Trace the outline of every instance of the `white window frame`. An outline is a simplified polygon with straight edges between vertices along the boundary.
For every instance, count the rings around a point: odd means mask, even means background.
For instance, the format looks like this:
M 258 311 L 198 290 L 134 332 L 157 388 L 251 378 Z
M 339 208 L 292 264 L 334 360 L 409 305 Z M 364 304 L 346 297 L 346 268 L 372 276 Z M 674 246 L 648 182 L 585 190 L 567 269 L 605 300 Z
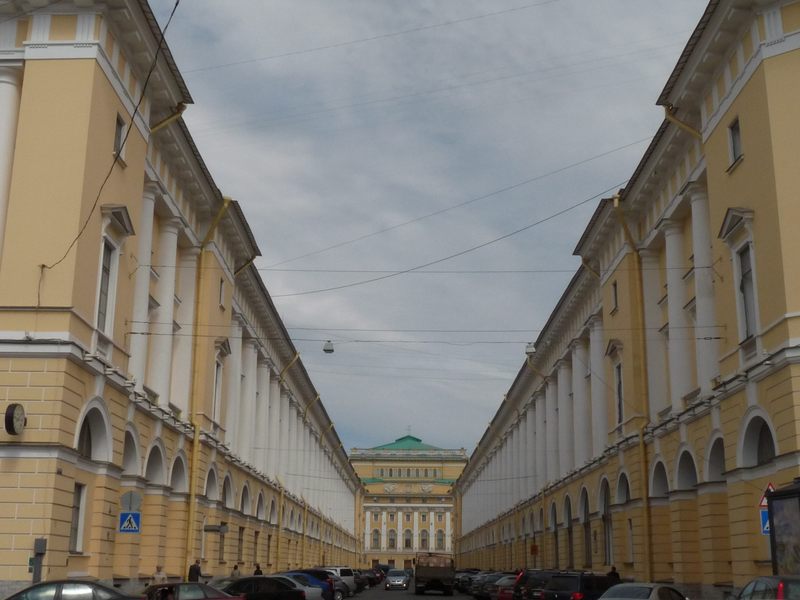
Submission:
M 127 140 L 125 140 L 125 135 L 128 128 L 128 125 L 123 115 L 117 114 L 115 122 L 113 148 L 112 152 L 113 156 L 117 157 L 117 163 L 121 164 L 124 168 L 126 166 L 125 157 L 127 144 Z
M 118 282 L 119 264 L 121 243 L 105 232 L 101 237 L 98 265 L 98 271 L 94 309 L 94 324 L 96 331 L 109 340 L 113 339 L 115 315 L 117 286 Z M 99 328 L 100 294 L 103 274 L 103 259 L 107 245 L 111 248 L 110 267 L 105 316 L 105 325 L 103 329 Z
M 741 123 L 739 118 L 737 115 L 730 123 L 727 128 L 729 156 L 729 168 L 732 167 L 740 161 L 744 156 L 743 152 L 742 141 Z
M 222 386 L 224 364 L 220 352 L 217 352 L 215 359 L 212 406 L 212 419 L 214 423 L 219 423 L 221 418 L 220 411 L 221 406 Z
M 70 531 L 69 546 L 68 551 L 72 554 L 79 554 L 83 552 L 86 505 L 86 497 L 87 485 L 76 482 L 73 489 L 73 503 L 72 512 L 77 508 L 77 522 L 75 532 L 75 539 L 73 545 L 72 530 Z M 77 497 L 77 507 L 74 505 Z
M 619 426 L 624 422 L 624 388 L 623 367 L 621 359 L 617 359 L 613 364 L 614 380 L 614 398 L 616 413 L 616 425 Z

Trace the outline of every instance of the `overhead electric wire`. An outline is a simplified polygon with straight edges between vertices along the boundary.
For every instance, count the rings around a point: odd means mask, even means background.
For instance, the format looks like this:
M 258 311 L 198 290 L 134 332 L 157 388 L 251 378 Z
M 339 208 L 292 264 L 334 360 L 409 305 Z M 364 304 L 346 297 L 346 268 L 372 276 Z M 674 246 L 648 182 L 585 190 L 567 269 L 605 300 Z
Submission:
M 500 236 L 473 246 L 450 255 L 403 270 L 373 278 L 326 288 L 320 288 L 298 292 L 272 295 L 272 298 L 293 297 L 321 293 L 355 287 L 384 280 L 415 271 L 459 257 L 504 240 L 549 221 L 588 203 L 595 199 L 624 185 L 629 180 L 625 180 L 606 189 L 601 192 L 527 225 Z
M 159 56 L 163 47 L 166 32 L 181 1 L 176 0 L 164 27 L 161 31 L 159 41 L 150 67 L 143 83 L 140 96 L 135 106 L 128 125 L 119 145 L 119 149 L 124 148 L 134 124 L 153 73 L 157 66 Z M 119 151 L 115 151 L 113 160 L 102 182 L 89 212 L 76 235 L 69 244 L 61 257 L 53 263 L 41 265 L 42 270 L 53 268 L 65 260 L 71 250 L 78 241 L 85 231 L 99 203 L 103 191 L 113 172 L 114 168 L 121 158 Z
M 268 265 L 267 268 L 272 268 L 348 245 L 433 217 L 518 188 L 528 184 L 568 170 L 614 153 L 645 142 L 651 140 L 653 136 L 647 136 L 600 153 L 517 182 L 490 192 L 429 213 L 346 240 L 309 252 Z
M 561 0 L 544 0 L 542 1 L 482 14 L 396 31 L 384 33 L 362 38 L 278 54 L 235 61 L 185 70 L 184 74 L 191 74 L 216 70 L 230 67 L 307 54 L 390 38 L 418 32 L 450 26 L 458 24 L 520 11 L 557 2 Z

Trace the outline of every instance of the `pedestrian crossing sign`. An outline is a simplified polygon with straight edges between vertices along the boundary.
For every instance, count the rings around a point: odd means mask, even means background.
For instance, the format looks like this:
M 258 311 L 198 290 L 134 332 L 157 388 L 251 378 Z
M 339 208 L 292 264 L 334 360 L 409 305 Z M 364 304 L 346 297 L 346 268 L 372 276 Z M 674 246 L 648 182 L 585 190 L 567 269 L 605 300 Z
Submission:
M 121 512 L 119 518 L 119 533 L 133 533 L 137 534 L 140 533 L 141 519 L 141 512 Z
M 762 535 L 770 535 L 770 528 L 768 510 L 766 509 L 761 509 L 760 511 L 761 531 Z

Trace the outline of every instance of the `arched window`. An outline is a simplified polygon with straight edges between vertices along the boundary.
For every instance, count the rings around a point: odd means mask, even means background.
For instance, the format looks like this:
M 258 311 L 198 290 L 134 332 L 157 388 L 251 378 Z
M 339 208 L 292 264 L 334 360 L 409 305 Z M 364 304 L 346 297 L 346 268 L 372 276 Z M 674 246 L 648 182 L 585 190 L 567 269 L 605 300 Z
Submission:
M 277 509 L 276 504 L 274 498 L 270 503 L 270 509 L 268 522 L 272 524 L 277 524 Z
M 77 441 L 76 448 L 80 456 L 86 459 L 100 461 L 110 461 L 110 451 L 109 436 L 106 426 L 106 420 L 100 408 L 99 400 L 95 400 L 90 402 L 93 406 L 86 411 L 81 424 Z
M 691 455 L 688 451 L 683 451 L 680 456 L 678 463 L 678 468 L 676 480 L 676 489 L 681 490 L 691 490 L 695 488 L 698 482 L 697 473 L 694 461 Z
M 376 550 L 380 550 L 381 546 L 381 533 L 379 529 L 374 529 L 372 532 L 372 549 Z
M 667 497 L 669 490 L 668 481 L 665 468 L 663 463 L 659 461 L 655 466 L 653 473 L 653 479 L 650 492 L 651 497 Z
M 420 533 L 420 545 L 421 549 L 427 550 L 429 547 L 429 535 L 428 530 L 422 530 Z
M 152 447 L 148 456 L 145 473 L 145 477 L 149 483 L 156 485 L 162 485 L 165 483 L 164 464 L 163 455 L 158 445 Z
M 708 464 L 708 470 L 706 478 L 707 481 L 725 481 L 725 457 L 724 444 L 722 438 L 717 438 L 712 445 L 709 455 Z
M 403 539 L 404 549 L 413 549 L 413 535 L 411 529 L 406 529 L 403 535 Z
M 240 512 L 246 515 L 250 514 L 251 507 L 250 498 L 249 488 L 246 486 L 243 487 L 240 503 Z
M 572 520 L 571 501 L 568 495 L 565 499 L 564 516 L 564 520 L 567 536 L 567 563 L 566 567 L 570 569 L 574 567 L 574 546 Z
M 604 479 L 601 485 L 600 501 L 601 515 L 603 527 L 604 543 L 604 560 L 603 564 L 608 565 L 613 564 L 613 525 L 610 507 L 611 502 L 610 493 L 610 488 L 607 480 Z
M 230 477 L 226 477 L 223 484 L 223 503 L 226 508 L 234 508 L 234 499 L 233 494 L 232 483 Z
M 582 489 L 580 501 L 580 516 L 582 524 L 583 534 L 584 556 L 584 568 L 591 568 L 592 564 L 592 550 L 591 529 L 589 503 L 588 493 L 585 487 Z
M 625 504 L 630 501 L 630 488 L 628 479 L 625 473 L 621 473 L 618 482 L 617 487 L 616 500 L 617 504 Z
M 436 533 L 436 550 L 445 550 L 445 535 L 443 530 L 438 529 Z
M 174 461 L 172 466 L 170 480 L 170 486 L 174 492 L 181 493 L 186 493 L 188 490 L 187 476 L 186 472 L 185 463 L 181 456 L 177 456 Z
M 125 432 L 123 455 L 123 475 L 127 475 L 138 476 L 140 467 L 138 450 L 134 436 L 129 430 Z
M 557 511 L 555 503 L 553 503 L 550 510 L 549 521 L 550 528 L 552 535 L 552 545 L 554 561 L 554 566 L 556 569 L 560 568 L 559 559 L 559 543 L 558 534 Z
M 259 492 L 256 505 L 256 517 L 260 520 L 264 521 L 266 516 L 265 509 L 265 502 L 263 492 Z
M 397 536 L 396 531 L 392 529 L 393 530 L 389 530 L 388 535 L 388 548 L 391 549 L 396 549 L 397 547 Z
M 205 494 L 207 499 L 211 501 L 217 501 L 219 498 L 219 492 L 216 474 L 214 470 L 210 469 L 207 476 L 205 490 Z
M 774 459 L 776 455 L 776 449 L 774 439 L 767 423 L 762 417 L 754 417 L 748 424 L 745 432 L 742 453 L 743 466 L 748 467 L 756 466 L 768 463 Z

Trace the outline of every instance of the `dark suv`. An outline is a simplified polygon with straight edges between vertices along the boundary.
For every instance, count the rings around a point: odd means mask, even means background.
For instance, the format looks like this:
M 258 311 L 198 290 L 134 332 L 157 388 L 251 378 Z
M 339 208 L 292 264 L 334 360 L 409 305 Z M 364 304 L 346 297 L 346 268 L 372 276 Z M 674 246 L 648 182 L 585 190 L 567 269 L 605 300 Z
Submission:
M 571 572 L 562 571 L 553 574 L 546 586 L 542 595 L 542 600 L 598 600 L 605 591 L 618 582 L 618 581 L 607 576 L 588 572 Z
M 544 589 L 554 574 L 558 574 L 558 571 L 538 569 L 527 569 L 519 573 L 513 591 L 513 600 L 541 600 Z
M 800 577 L 794 576 L 763 576 L 755 579 L 748 583 L 743 589 L 738 597 L 741 600 L 751 600 L 757 598 L 794 598 L 800 595 Z

